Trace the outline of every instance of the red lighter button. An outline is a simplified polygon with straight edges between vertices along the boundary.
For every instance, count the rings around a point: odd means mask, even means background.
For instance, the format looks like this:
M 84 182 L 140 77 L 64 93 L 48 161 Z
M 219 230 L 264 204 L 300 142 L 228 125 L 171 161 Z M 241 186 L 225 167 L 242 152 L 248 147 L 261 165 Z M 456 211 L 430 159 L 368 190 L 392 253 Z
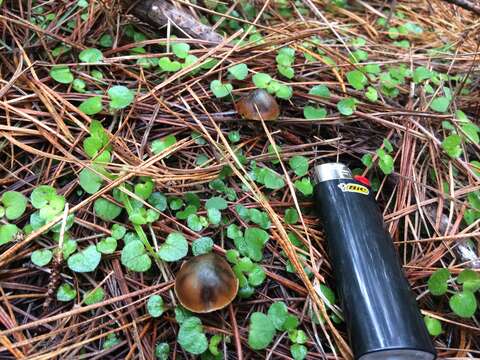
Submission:
M 363 176 L 357 175 L 353 177 L 355 178 L 354 179 L 359 182 L 365 185 L 370 187 L 370 185 L 371 185 L 369 180 L 365 177 Z

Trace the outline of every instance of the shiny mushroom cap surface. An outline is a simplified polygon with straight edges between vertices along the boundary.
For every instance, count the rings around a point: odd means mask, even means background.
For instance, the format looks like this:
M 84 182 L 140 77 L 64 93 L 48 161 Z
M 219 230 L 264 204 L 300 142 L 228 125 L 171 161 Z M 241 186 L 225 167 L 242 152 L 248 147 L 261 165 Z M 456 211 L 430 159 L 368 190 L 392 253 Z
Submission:
M 227 261 L 218 255 L 213 253 L 209 253 L 191 258 L 183 264 L 176 276 L 174 289 L 178 299 L 182 306 L 193 312 L 200 313 L 206 313 L 221 309 L 231 303 L 236 296 L 239 284 L 238 280 Z
M 236 110 L 241 116 L 243 118 L 247 120 L 255 120 L 259 121 L 262 119 L 265 121 L 272 121 L 278 119 L 280 112 L 280 108 L 275 98 L 264 89 L 256 89 L 240 99 L 235 104 Z

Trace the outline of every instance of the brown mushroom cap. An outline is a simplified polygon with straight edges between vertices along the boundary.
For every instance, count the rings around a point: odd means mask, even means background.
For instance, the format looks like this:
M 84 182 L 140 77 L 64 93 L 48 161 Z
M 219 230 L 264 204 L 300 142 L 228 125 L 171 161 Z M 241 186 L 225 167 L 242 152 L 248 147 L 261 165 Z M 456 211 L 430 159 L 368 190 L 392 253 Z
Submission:
M 201 255 L 192 258 L 183 264 L 176 276 L 174 290 L 181 304 L 187 309 L 193 312 L 200 313 L 206 313 L 221 309 L 231 303 L 237 294 L 239 283 L 229 264 L 221 257 L 213 253 Z
M 235 106 L 238 113 L 246 120 L 256 120 L 260 121 L 261 119 L 268 121 L 276 120 L 280 113 L 279 105 L 273 96 L 263 89 L 256 89 L 236 102 Z

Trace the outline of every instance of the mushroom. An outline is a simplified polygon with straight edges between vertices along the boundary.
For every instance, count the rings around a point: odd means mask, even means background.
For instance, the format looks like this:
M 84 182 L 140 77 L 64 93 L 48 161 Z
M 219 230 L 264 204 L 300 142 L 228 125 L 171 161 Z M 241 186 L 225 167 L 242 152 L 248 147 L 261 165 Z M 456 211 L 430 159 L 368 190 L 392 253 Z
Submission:
M 213 253 L 210 253 L 194 257 L 184 263 L 176 276 L 174 289 L 181 305 L 192 312 L 201 313 L 206 313 L 221 309 L 231 303 L 237 294 L 239 282 L 228 263 L 221 257 Z
M 279 105 L 273 96 L 263 89 L 256 89 L 236 102 L 235 106 L 238 113 L 246 120 L 256 120 L 260 121 L 261 119 L 268 121 L 276 120 L 280 113 Z

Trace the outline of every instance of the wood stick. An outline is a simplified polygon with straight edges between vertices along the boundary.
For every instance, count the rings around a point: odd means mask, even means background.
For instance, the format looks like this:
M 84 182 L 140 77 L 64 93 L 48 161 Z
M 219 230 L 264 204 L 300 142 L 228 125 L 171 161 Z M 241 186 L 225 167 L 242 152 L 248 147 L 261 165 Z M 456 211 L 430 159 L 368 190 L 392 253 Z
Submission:
M 180 8 L 178 8 L 164 0 L 148 0 L 144 1 L 138 1 L 134 2 L 130 1 L 125 1 L 126 5 L 130 5 L 132 14 L 139 18 L 141 20 L 158 27 L 162 27 L 166 25 L 170 22 L 193 38 L 208 41 L 217 44 L 223 42 L 223 37 L 212 29 L 211 27 L 203 24 L 197 19 Z

